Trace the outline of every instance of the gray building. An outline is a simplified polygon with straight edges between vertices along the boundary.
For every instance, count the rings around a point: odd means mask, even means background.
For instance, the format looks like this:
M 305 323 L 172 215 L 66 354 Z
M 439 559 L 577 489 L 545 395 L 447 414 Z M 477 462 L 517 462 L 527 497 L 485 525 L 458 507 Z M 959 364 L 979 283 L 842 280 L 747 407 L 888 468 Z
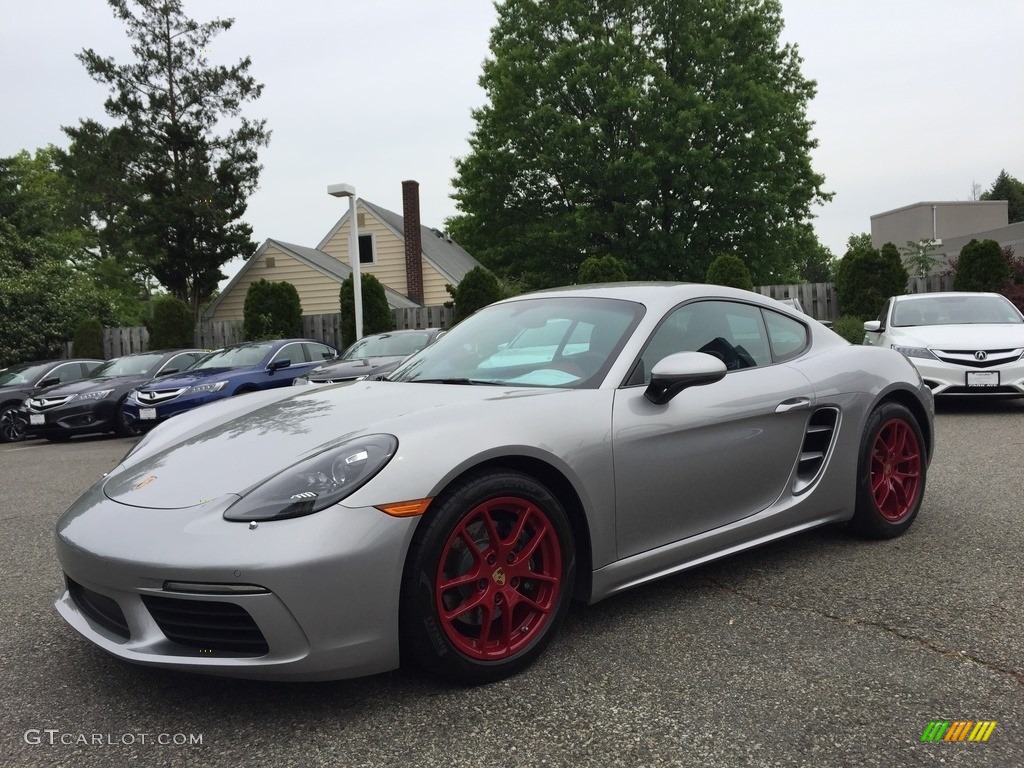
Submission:
M 1001 247 L 1012 246 L 1017 254 L 1024 248 L 1024 222 L 1008 224 L 1008 201 L 932 201 L 916 203 L 871 216 L 871 239 L 873 247 L 878 248 L 890 241 L 902 249 L 908 242 L 935 241 L 933 254 L 938 257 L 934 271 L 939 271 L 949 260 L 958 256 L 962 248 L 972 239 L 990 239 L 999 243 Z

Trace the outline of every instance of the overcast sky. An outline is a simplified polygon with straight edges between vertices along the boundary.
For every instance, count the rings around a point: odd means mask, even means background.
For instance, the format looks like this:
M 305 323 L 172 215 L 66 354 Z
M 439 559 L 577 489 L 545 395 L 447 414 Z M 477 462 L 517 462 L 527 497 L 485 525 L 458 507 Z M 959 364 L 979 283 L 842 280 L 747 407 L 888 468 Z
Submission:
M 401 180 L 419 180 L 423 223 L 438 227 L 457 211 L 450 197 L 455 158 L 466 154 L 473 124 L 469 111 L 485 102 L 477 81 L 496 13 L 490 0 L 262 0 L 186 0 L 185 9 L 196 20 L 235 17 L 235 27 L 214 40 L 210 62 L 229 65 L 246 55 L 252 56 L 252 74 L 266 86 L 262 98 L 245 109 L 248 116 L 266 118 L 273 138 L 261 155 L 264 171 L 246 216 L 258 243 L 269 237 L 315 247 L 348 204 L 325 194 L 328 183 L 351 182 L 361 197 L 401 213 Z M 819 144 L 813 163 L 836 198 L 816 211 L 815 227 L 822 242 L 840 256 L 849 234 L 869 231 L 871 214 L 925 200 L 970 200 L 974 182 L 987 190 L 1001 169 L 1024 179 L 1024 3 L 1020 0 L 783 0 L 786 41 L 796 43 L 805 61 L 803 73 L 818 82 L 818 94 L 809 109 Z M 104 88 L 90 79 L 74 54 L 86 47 L 125 63 L 131 54 L 123 30 L 103 0 L 0 0 L 0 157 L 53 144 L 67 146 L 60 128 L 87 117 L 103 120 Z

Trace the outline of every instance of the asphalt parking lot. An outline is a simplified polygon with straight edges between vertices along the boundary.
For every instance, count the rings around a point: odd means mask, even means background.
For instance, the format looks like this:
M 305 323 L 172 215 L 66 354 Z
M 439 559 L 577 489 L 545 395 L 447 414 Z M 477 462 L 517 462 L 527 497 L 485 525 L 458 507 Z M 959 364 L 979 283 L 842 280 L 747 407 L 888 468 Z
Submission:
M 69 503 L 124 454 L 132 440 L 82 438 L 60 446 L 36 441 L 0 446 L 0 618 L 1 766 L 262 766 L 815 766 L 1024 766 L 1024 407 L 1024 402 L 941 407 L 937 420 L 939 442 L 921 515 L 907 536 L 888 542 L 864 542 L 837 528 L 816 531 L 632 591 L 594 606 L 574 608 L 561 635 L 540 662 L 516 678 L 476 689 L 454 688 L 403 670 L 363 680 L 313 684 L 268 684 L 182 675 L 125 665 L 95 649 L 62 624 L 51 605 L 62 583 L 52 544 L 53 523 Z M 934 720 L 997 721 L 988 742 L 921 743 L 922 731 Z

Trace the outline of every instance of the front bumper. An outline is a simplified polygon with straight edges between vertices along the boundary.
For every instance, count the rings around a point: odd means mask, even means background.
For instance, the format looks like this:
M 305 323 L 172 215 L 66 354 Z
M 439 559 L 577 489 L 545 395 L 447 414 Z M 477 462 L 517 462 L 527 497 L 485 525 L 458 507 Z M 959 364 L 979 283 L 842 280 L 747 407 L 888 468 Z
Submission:
M 115 430 L 118 407 L 115 398 L 107 398 L 99 401 L 72 401 L 65 405 L 42 410 L 21 408 L 19 412 L 28 426 L 28 434 L 42 436 L 58 434 L 69 435 L 111 431 Z M 45 420 L 41 425 L 31 423 L 34 416 L 37 421 L 40 416 Z
M 935 396 L 969 396 L 1024 397 L 1024 358 L 991 367 L 973 367 L 953 364 L 941 360 L 913 357 L 909 359 L 917 368 L 925 382 Z
M 187 395 L 183 394 L 172 400 L 153 405 L 145 405 L 132 398 L 125 400 L 124 411 L 127 418 L 139 422 L 143 425 L 153 425 L 200 406 L 221 400 L 229 395 L 223 392 L 205 393 Z
M 57 525 L 56 549 L 69 586 L 54 604 L 58 612 L 81 635 L 110 654 L 133 663 L 223 676 L 287 680 L 319 680 L 363 676 L 393 669 L 399 665 L 398 627 L 399 597 L 405 555 L 418 518 L 393 518 L 373 508 L 347 508 L 339 505 L 302 518 L 260 523 L 257 527 L 224 521 L 222 514 L 237 497 L 230 495 L 182 509 L 160 510 L 132 507 L 107 499 L 98 483 L 63 515 Z

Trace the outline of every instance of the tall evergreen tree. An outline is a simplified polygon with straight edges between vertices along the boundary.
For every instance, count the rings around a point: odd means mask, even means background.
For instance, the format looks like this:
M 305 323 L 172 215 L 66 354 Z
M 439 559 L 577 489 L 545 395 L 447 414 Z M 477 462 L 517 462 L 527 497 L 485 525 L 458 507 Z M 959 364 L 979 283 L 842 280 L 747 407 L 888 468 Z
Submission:
M 213 37 L 233 26 L 231 18 L 199 23 L 185 16 L 181 0 L 107 0 L 133 44 L 135 61 L 122 65 L 87 48 L 78 56 L 92 77 L 110 88 L 104 109 L 117 123 L 110 129 L 88 119 L 64 130 L 73 141 L 64 163 L 70 176 L 81 187 L 105 246 L 120 259 L 137 258 L 176 297 L 187 302 L 195 314 L 223 276 L 219 267 L 238 255 L 247 257 L 254 250 L 250 226 L 242 221 L 249 195 L 257 188 L 260 169 L 256 152 L 270 140 L 263 120 L 250 120 L 242 115 L 243 104 L 259 97 L 262 87 L 249 75 L 249 56 L 230 67 L 210 64 L 207 57 Z
M 713 256 L 729 252 L 745 257 L 755 283 L 771 283 L 775 275 L 795 269 L 794 256 L 782 244 L 792 226 L 808 221 L 812 204 L 831 198 L 811 166 L 812 140 L 806 110 L 816 84 L 802 76 L 797 48 L 779 42 L 783 24 L 779 0 L 606 0 L 508 0 L 500 4 L 480 82 L 489 102 L 472 114 L 476 122 L 469 155 L 458 160 L 455 198 L 461 213 L 447 223 L 458 241 L 500 275 L 521 277 L 534 287 L 571 283 L 588 255 L 614 255 L 638 279 L 702 279 Z
M 1008 219 L 1009 223 L 1024 221 L 1024 183 L 1012 176 L 1003 169 L 998 175 L 991 188 L 980 196 L 980 200 L 1008 200 Z

